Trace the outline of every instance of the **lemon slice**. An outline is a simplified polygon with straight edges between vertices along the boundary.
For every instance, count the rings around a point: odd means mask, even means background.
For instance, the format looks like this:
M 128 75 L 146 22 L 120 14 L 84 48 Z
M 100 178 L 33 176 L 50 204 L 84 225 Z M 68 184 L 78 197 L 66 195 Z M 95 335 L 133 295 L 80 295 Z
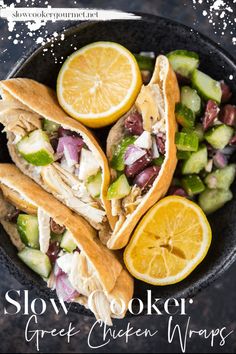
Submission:
M 134 277 L 140 280 L 154 285 L 163 286 L 178 283 L 187 277 L 203 260 L 207 254 L 212 240 L 212 234 L 210 226 L 206 217 L 201 208 L 194 203 L 184 198 L 175 196 L 171 196 L 163 199 L 151 208 L 139 224 L 130 242 L 125 251 L 124 258 L 127 268 Z
M 114 122 L 131 108 L 141 88 L 142 83 L 141 74 L 135 58 L 126 48 L 116 43 L 110 42 L 97 42 L 86 46 L 77 51 L 68 58 L 63 65 L 58 76 L 57 87 L 57 94 L 59 102 L 63 109 L 71 116 L 88 126 L 94 128 L 104 127 Z

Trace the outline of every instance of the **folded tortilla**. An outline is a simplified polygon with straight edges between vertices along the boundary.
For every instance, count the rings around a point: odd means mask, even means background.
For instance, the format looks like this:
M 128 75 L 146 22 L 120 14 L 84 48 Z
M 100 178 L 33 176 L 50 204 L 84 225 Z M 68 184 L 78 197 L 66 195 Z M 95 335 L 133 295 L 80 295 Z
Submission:
M 165 127 L 165 133 L 166 137 L 165 146 L 165 158 L 160 171 L 152 186 L 146 194 L 142 195 L 136 185 L 133 186 L 130 193 L 126 199 L 121 202 L 116 200 L 112 201 L 112 214 L 118 218 L 113 232 L 107 243 L 108 248 L 113 249 L 120 249 L 126 246 L 133 231 L 140 219 L 146 212 L 152 206 L 167 193 L 172 180 L 177 163 L 175 140 L 175 135 L 177 128 L 175 117 L 175 105 L 179 100 L 180 97 L 179 88 L 175 74 L 170 65 L 168 60 L 165 56 L 161 55 L 157 58 L 153 76 L 150 82 L 147 86 L 143 86 L 133 108 L 112 127 L 109 134 L 107 142 L 107 155 L 110 162 L 116 147 L 117 147 L 127 133 L 125 127 L 125 120 L 133 112 L 137 111 L 142 115 L 144 131 L 152 132 L 153 125 Z M 131 211 L 127 212 L 124 211 L 124 204 L 128 205 Z M 111 169 L 111 175 L 116 177 L 116 172 Z
M 25 247 L 21 240 L 17 230 L 16 223 L 9 221 L 9 217 L 16 209 L 29 214 L 43 214 L 53 219 L 58 225 L 63 226 L 71 233 L 75 242 L 78 246 L 79 252 L 74 252 L 70 257 L 76 257 L 74 265 L 74 270 L 73 275 L 70 279 L 72 284 L 79 294 L 75 301 L 89 308 L 93 311 L 97 318 L 111 324 L 111 318 L 123 318 L 127 310 L 128 303 L 132 297 L 133 293 L 133 280 L 121 264 L 114 253 L 106 248 L 99 240 L 94 229 L 81 217 L 73 212 L 45 191 L 29 178 L 21 173 L 14 165 L 8 164 L 1 164 L 0 167 L 0 200 L 0 222 L 19 251 Z M 48 285 L 51 289 L 55 287 L 55 279 L 54 268 L 48 280 Z M 88 299 L 93 291 L 96 292 L 89 302 Z M 45 244 L 41 245 L 44 249 L 47 240 L 45 239 Z M 110 308 L 110 303 L 113 303 L 112 310 Z M 48 253 L 45 248 L 44 253 Z M 46 223 L 44 227 L 46 230 Z
M 30 79 L 17 78 L 0 82 L 0 86 L 3 98 L 0 102 L 0 123 L 4 124 L 8 140 L 8 147 L 12 160 L 22 172 L 30 177 L 47 191 L 52 194 L 63 203 L 86 219 L 97 229 L 108 229 L 108 224 L 113 228 L 115 221 L 111 213 L 110 204 L 105 197 L 108 186 L 110 182 L 110 175 L 108 163 L 106 157 L 92 133 L 77 121 L 67 116 L 65 112 L 60 108 L 55 94 L 53 90 L 37 82 Z M 100 198 L 96 200 L 90 196 L 84 184 L 79 179 L 78 174 L 72 173 L 69 168 L 64 167 L 61 162 L 56 160 L 52 163 L 46 166 L 42 167 L 35 166 L 27 162 L 19 153 L 17 149 L 17 142 L 34 130 L 41 129 L 43 118 L 58 124 L 62 127 L 78 134 L 83 140 L 86 146 L 100 166 L 102 174 L 102 182 Z M 107 218 L 110 223 L 106 223 Z

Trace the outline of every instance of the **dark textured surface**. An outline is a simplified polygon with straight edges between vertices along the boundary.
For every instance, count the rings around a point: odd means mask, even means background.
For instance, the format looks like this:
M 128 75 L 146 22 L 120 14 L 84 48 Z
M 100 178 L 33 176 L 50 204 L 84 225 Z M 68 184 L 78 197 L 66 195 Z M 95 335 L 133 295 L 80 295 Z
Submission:
M 234 265 L 220 280 L 195 298 L 194 305 L 191 305 L 189 313 L 192 317 L 192 329 L 210 329 L 226 326 L 231 330 L 235 328 L 236 324 L 234 312 L 235 304 Z M 105 347 L 102 351 L 111 352 L 157 352 L 174 353 L 180 351 L 178 342 L 167 346 L 167 317 L 146 317 L 131 319 L 132 325 L 136 328 L 146 328 L 159 329 L 159 335 L 151 339 L 140 339 L 133 337 L 127 346 L 124 339 L 118 341 Z M 92 319 L 72 313 L 68 316 L 55 316 L 52 310 L 48 310 L 47 314 L 40 319 L 40 328 L 51 329 L 55 326 L 60 329 L 72 320 L 81 330 L 77 340 L 72 338 L 72 343 L 67 345 L 65 339 L 43 339 L 42 352 L 88 352 L 88 347 L 86 341 L 89 329 L 93 323 Z M 180 1 L 165 1 L 140 1 L 136 0 L 127 5 L 125 1 L 119 1 L 119 8 L 123 9 L 145 11 L 171 17 L 190 25 L 192 25 L 194 15 L 202 25 L 197 28 L 210 35 L 210 27 L 200 13 L 196 14 L 189 1 L 187 5 Z M 32 344 L 24 344 L 24 328 L 27 318 L 23 316 L 8 317 L 0 315 L 1 331 L 0 337 L 1 341 L 0 352 L 30 352 L 34 350 Z M 219 242 L 215 242 L 208 259 L 194 275 L 195 280 L 201 276 L 203 270 L 208 269 L 208 260 L 217 257 L 219 266 L 222 255 L 231 250 L 235 243 L 232 237 L 228 238 L 226 243 L 221 239 L 233 232 L 233 225 L 227 221 L 235 214 L 230 204 L 223 217 L 220 212 L 215 219 L 215 237 Z M 188 352 L 227 352 L 234 353 L 236 349 L 235 336 L 231 336 L 226 347 L 220 348 L 217 341 L 214 349 L 210 348 L 209 340 L 194 339 L 189 343 Z M 203 67 L 215 76 L 220 75 L 221 59 L 214 55 L 208 61 L 208 53 L 204 47 L 200 50 L 203 55 Z M 2 294 L 10 288 L 18 289 L 23 288 L 10 277 L 6 267 L 1 266 L 2 274 Z M 19 47 L 7 45 L 11 53 L 11 60 L 1 66 L 1 77 L 5 76 L 10 67 L 22 53 Z M 35 73 L 40 81 L 46 80 L 51 84 L 56 71 L 51 71 L 49 77 L 43 77 L 43 70 Z M 88 5 L 102 7 L 107 1 L 80 1 L 81 6 Z M 138 50 L 136 42 L 126 37 L 124 42 L 133 50 Z M 175 41 L 169 42 L 163 41 L 161 47 L 167 50 L 175 45 Z M 147 46 L 149 50 L 156 43 L 154 36 L 150 36 Z M 126 328 L 128 320 L 115 323 L 118 328 Z M 221 41 L 233 54 L 234 47 L 230 45 L 229 37 L 227 42 Z M 229 66 L 225 65 L 225 74 L 229 75 Z M 57 6 L 64 6 L 65 2 L 57 1 Z M 60 28 L 59 24 L 53 24 L 51 29 Z M 67 1 L 66 6 L 72 6 L 74 1 Z M 108 6 L 112 8 L 115 2 L 110 1 Z M 101 331 L 96 331 L 97 342 Z M 193 49 L 197 42 L 193 40 L 191 47 Z M 35 291 L 31 292 L 31 299 L 35 297 Z M 13 339 L 6 334 L 13 332 Z M 148 27 L 146 35 L 142 32 L 144 38 L 148 37 Z M 172 27 L 172 34 L 178 35 Z M 0 313 L 2 313 L 2 307 L 0 303 Z M 3 44 L 8 45 L 6 40 Z M 186 285 L 182 283 L 181 287 Z M 100 31 L 97 36 L 101 35 Z

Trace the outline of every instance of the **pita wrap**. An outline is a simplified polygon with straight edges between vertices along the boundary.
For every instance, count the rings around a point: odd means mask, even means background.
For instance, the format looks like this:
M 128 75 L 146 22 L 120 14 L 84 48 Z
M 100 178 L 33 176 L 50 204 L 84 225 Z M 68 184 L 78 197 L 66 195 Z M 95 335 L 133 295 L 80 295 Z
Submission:
M 115 254 L 102 245 L 98 238 L 94 229 L 81 217 L 73 212 L 45 191 L 29 178 L 21 173 L 14 165 L 8 164 L 0 164 L 0 189 L 4 190 L 4 193 L 0 194 L 0 221 L 16 247 L 20 251 L 25 247 L 21 240 L 17 230 L 16 221 L 10 220 L 9 216 L 16 211 L 15 207 L 21 211 L 21 203 L 23 212 L 32 211 L 32 205 L 38 216 L 38 223 L 40 223 L 39 215 L 43 213 L 51 220 L 70 232 L 79 250 L 72 253 L 59 254 L 55 264 L 59 265 L 62 264 L 62 257 L 67 257 L 67 264 L 64 263 L 63 267 L 70 268 L 68 275 L 70 281 L 77 294 L 71 301 L 75 301 L 91 309 L 95 314 L 98 319 L 102 319 L 111 325 L 111 318 L 123 318 L 127 310 L 128 303 L 132 297 L 133 293 L 133 280 L 121 264 Z M 48 281 L 48 286 L 57 290 L 57 282 L 55 266 L 51 272 Z M 47 254 L 47 249 L 43 252 L 40 247 L 41 252 Z M 42 237 L 39 230 L 39 238 Z M 45 230 L 47 225 L 43 225 Z M 27 203 L 30 206 L 26 208 Z M 111 302 L 113 305 L 111 311 Z
M 3 98 L 0 102 L 0 121 L 5 127 L 8 139 L 8 146 L 11 157 L 14 162 L 21 171 L 32 179 L 63 203 L 82 216 L 92 224 L 94 228 L 100 229 L 106 224 L 107 218 L 112 228 L 113 228 L 115 221 L 111 214 L 110 204 L 105 197 L 106 192 L 110 181 L 110 175 L 108 163 L 106 157 L 92 133 L 77 121 L 67 116 L 58 103 L 55 92 L 51 89 L 35 81 L 28 79 L 17 78 L 4 81 L 0 83 Z M 79 165 L 71 162 L 71 154 L 68 158 L 68 145 L 63 146 L 64 150 L 60 156 L 56 153 L 54 155 L 54 161 L 44 166 L 36 166 L 26 161 L 19 152 L 17 143 L 34 131 L 43 129 L 45 131 L 43 124 L 44 119 L 59 125 L 60 129 L 55 133 L 50 136 L 50 142 L 56 138 L 57 147 L 61 136 L 59 132 L 61 128 L 81 138 L 85 146 L 80 152 L 79 158 L 82 159 L 82 152 L 84 157 L 83 176 L 82 173 L 81 160 Z M 98 171 L 102 173 L 101 181 L 100 196 L 95 198 L 90 192 L 86 184 L 88 179 Z M 67 156 L 65 150 L 67 147 Z M 54 153 L 51 146 L 52 153 Z
M 164 159 L 159 172 L 149 189 L 144 191 L 133 181 L 130 194 L 122 200 L 111 200 L 113 216 L 117 216 L 117 221 L 113 232 L 106 245 L 111 249 L 120 249 L 126 246 L 135 227 L 143 215 L 160 199 L 166 194 L 170 186 L 177 163 L 175 140 L 175 135 L 177 128 L 175 117 L 175 105 L 179 100 L 180 95 L 177 80 L 167 58 L 161 55 L 157 58 L 155 68 L 152 79 L 147 86 L 143 86 L 133 108 L 113 126 L 109 134 L 107 142 L 107 155 L 110 162 L 112 161 L 113 155 L 116 148 L 121 142 L 124 137 L 128 135 L 125 125 L 126 120 L 132 113 L 137 112 L 141 117 L 144 131 L 144 135 L 148 136 L 151 142 L 160 133 L 163 138 L 163 143 L 165 151 Z M 116 172 L 111 168 L 111 175 L 116 177 Z M 154 149 L 152 145 L 152 154 Z

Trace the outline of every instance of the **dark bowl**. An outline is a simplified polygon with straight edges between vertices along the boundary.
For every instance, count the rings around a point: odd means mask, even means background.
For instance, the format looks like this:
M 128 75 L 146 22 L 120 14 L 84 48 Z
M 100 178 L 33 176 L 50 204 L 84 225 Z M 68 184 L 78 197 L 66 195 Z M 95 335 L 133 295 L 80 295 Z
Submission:
M 125 20 L 91 23 L 83 23 L 67 29 L 64 33 L 65 39 L 60 46 L 54 45 L 54 51 L 55 57 L 59 58 L 63 56 L 65 58 L 73 52 L 73 46 L 79 48 L 89 43 L 102 40 L 119 42 L 135 54 L 141 51 L 153 51 L 157 54 L 164 53 L 177 49 L 186 49 L 199 52 L 201 60 L 201 69 L 218 80 L 223 79 L 229 83 L 234 93 L 234 101 L 236 90 L 236 81 L 229 81 L 229 76 L 235 73 L 236 66 L 234 61 L 227 53 L 206 37 L 183 25 L 170 20 L 150 15 L 143 15 L 142 20 L 136 21 L 123 21 Z M 209 218 L 213 231 L 213 241 L 208 255 L 202 264 L 184 281 L 176 285 L 165 287 L 153 287 L 141 282 L 137 281 L 135 285 L 135 296 L 146 302 L 146 289 L 151 289 L 154 296 L 163 300 L 169 298 L 192 297 L 200 290 L 204 288 L 226 271 L 236 258 L 236 201 L 235 199 Z M 56 80 L 61 64 L 55 64 L 55 60 L 50 51 L 46 52 L 41 47 L 25 56 L 16 65 L 8 77 L 26 77 L 31 78 L 55 88 Z M 15 249 L 11 244 L 5 232 L 1 228 L 0 247 L 0 261 L 4 263 L 15 277 L 28 288 L 35 288 L 42 296 L 47 298 L 53 295 L 38 277 L 18 260 Z M 5 144 L 5 137 L 1 133 L 0 140 L 0 162 L 10 161 L 6 148 L 2 149 Z M 105 145 L 107 129 L 95 131 L 103 146 Z M 73 309 L 81 313 L 89 314 L 89 312 L 74 304 Z M 236 184 L 232 188 L 236 193 Z M 49 43 L 43 48 L 50 48 Z

